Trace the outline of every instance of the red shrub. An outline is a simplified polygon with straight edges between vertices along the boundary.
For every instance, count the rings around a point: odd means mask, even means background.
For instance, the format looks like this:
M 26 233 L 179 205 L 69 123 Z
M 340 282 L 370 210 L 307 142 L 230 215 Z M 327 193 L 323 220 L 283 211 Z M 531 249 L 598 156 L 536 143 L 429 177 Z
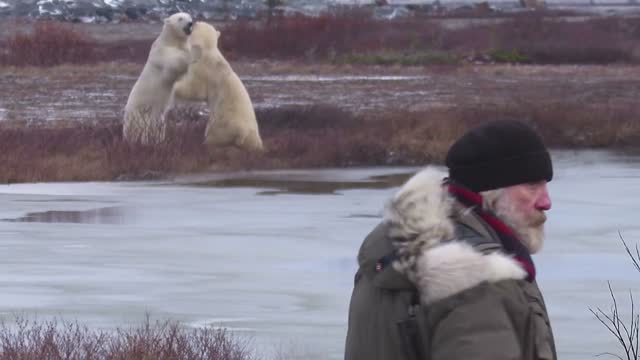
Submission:
M 368 13 L 360 11 L 347 13 L 327 14 L 316 17 L 297 15 L 276 18 L 267 24 L 242 21 L 232 23 L 225 27 L 220 42 L 221 47 L 226 54 L 231 52 L 235 55 L 251 57 L 266 57 L 289 58 L 304 57 L 313 59 L 324 58 L 333 54 L 373 51 L 383 49 L 397 49 L 418 48 L 431 45 L 439 27 L 419 19 L 408 19 L 389 21 L 374 19 Z
M 50 21 L 41 21 L 35 23 L 30 33 L 18 33 L 7 40 L 5 50 L 0 56 L 0 64 L 22 66 L 26 65 L 43 66 L 51 66 L 66 63 L 86 63 L 95 61 L 94 55 L 95 41 L 88 35 L 82 33 L 63 23 Z

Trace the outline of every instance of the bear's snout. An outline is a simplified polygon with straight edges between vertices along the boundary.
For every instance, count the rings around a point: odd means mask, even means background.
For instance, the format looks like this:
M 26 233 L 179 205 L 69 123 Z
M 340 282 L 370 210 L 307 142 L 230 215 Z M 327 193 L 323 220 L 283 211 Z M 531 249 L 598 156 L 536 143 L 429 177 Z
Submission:
M 190 35 L 192 33 L 193 29 L 193 22 L 188 22 L 184 28 L 184 32 L 188 35 Z

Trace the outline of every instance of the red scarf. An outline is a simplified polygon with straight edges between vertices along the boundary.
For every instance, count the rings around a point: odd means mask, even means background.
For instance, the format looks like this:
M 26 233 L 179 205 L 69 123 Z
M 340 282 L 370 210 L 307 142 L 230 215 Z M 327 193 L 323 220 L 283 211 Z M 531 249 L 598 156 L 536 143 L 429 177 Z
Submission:
M 464 187 L 450 183 L 448 185 L 448 192 L 454 196 L 461 203 L 470 208 L 477 214 L 497 233 L 503 248 L 507 253 L 513 255 L 515 260 L 519 262 L 528 275 L 527 280 L 533 283 L 536 273 L 535 266 L 528 250 L 522 243 L 512 229 L 492 213 L 482 209 L 482 196 Z

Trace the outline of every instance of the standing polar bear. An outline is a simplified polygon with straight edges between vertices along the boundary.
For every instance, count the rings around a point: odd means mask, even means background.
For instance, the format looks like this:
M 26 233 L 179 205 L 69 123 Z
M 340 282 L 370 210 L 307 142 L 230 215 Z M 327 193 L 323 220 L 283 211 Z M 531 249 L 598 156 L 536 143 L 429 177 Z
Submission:
M 188 40 L 191 46 L 200 48 L 202 52 L 200 59 L 189 67 L 188 73 L 175 84 L 175 95 L 177 99 L 196 101 L 206 101 L 210 111 L 210 116 L 205 131 L 205 143 L 218 146 L 234 145 L 245 150 L 262 150 L 263 146 L 259 131 L 253 106 L 249 95 L 245 87 L 228 62 L 218 49 L 218 41 L 220 34 L 214 27 L 204 22 L 195 22 L 191 36 Z
M 123 136 L 126 141 L 145 144 L 156 144 L 165 140 L 166 126 L 165 114 L 173 99 L 173 88 L 176 81 L 187 73 L 189 65 L 198 58 L 198 49 L 189 49 L 187 40 L 193 29 L 193 21 L 190 15 L 186 13 L 176 13 L 164 19 L 164 23 L 161 33 L 152 45 L 145 65 L 130 93 L 125 108 L 123 128 Z

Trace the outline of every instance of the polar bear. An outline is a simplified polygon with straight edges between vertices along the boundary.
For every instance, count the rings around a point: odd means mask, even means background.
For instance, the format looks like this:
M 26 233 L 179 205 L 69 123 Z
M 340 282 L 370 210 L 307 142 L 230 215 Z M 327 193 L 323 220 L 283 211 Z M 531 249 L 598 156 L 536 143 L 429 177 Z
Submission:
M 188 41 L 191 46 L 201 49 L 202 55 L 199 60 L 190 66 L 187 74 L 177 82 L 174 88 L 176 99 L 192 101 L 206 101 L 210 112 L 209 118 L 205 131 L 205 144 L 220 146 L 234 145 L 244 150 L 263 150 L 263 145 L 259 131 L 253 106 L 249 95 L 244 85 L 219 50 L 218 43 L 220 32 L 208 23 L 202 22 L 195 22 L 193 32 Z
M 193 21 L 190 15 L 186 13 L 176 13 L 164 19 L 162 31 L 152 45 L 145 65 L 130 93 L 125 108 L 123 127 L 123 136 L 126 141 L 145 144 L 156 144 L 164 141 L 166 130 L 165 114 L 173 99 L 173 87 L 176 81 L 188 71 L 189 64 L 195 61 L 198 56 L 198 49 L 193 49 L 189 47 L 187 40 L 193 29 Z

